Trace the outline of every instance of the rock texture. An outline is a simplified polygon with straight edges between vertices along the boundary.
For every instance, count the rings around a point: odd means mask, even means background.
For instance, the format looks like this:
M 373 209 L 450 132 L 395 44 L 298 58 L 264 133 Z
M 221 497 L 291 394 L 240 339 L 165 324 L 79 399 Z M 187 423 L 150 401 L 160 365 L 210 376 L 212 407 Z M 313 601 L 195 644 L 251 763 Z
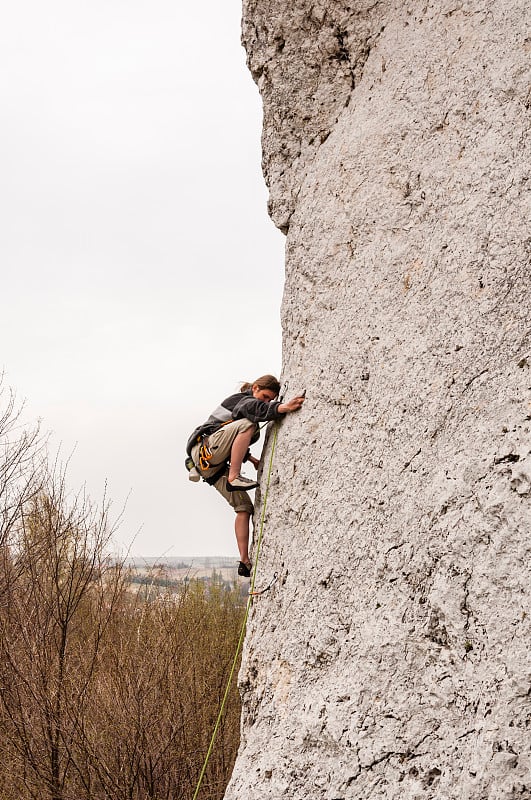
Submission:
M 279 572 L 280 582 L 253 604 L 240 679 L 244 705 L 241 748 L 225 800 L 413 798 L 511 800 L 531 797 L 530 545 L 531 531 L 531 278 L 529 260 L 529 5 L 527 0 L 411 2 L 327 0 L 244 0 L 243 32 L 251 69 L 262 94 L 264 106 L 263 160 L 273 220 L 287 233 L 286 287 L 283 304 L 284 374 L 292 391 L 307 388 L 305 409 L 286 418 L 280 427 L 257 584 Z

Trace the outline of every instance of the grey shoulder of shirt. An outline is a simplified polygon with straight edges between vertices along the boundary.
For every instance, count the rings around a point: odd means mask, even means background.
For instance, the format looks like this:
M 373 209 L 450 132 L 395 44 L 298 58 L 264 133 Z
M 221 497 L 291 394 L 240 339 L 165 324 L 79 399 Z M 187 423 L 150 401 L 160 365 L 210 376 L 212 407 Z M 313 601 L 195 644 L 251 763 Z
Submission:
M 224 422 L 232 418 L 232 412 L 220 404 L 211 414 L 209 420 L 214 422 L 219 421 Z

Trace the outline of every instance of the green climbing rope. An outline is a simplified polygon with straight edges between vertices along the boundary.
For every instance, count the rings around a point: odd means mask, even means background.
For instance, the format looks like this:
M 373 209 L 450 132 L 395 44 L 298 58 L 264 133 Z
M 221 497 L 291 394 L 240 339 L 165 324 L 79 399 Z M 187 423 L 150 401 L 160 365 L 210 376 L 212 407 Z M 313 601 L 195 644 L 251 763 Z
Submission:
M 273 437 L 265 490 L 263 500 L 259 531 L 254 559 L 254 564 L 251 577 L 249 595 L 236 649 L 220 708 L 198 781 L 192 800 L 196 800 L 199 792 L 214 745 L 217 733 L 222 719 L 240 652 L 243 644 L 249 614 L 252 603 L 263 533 L 266 509 L 272 471 L 273 462 L 277 439 L 278 425 L 276 422 L 273 428 Z

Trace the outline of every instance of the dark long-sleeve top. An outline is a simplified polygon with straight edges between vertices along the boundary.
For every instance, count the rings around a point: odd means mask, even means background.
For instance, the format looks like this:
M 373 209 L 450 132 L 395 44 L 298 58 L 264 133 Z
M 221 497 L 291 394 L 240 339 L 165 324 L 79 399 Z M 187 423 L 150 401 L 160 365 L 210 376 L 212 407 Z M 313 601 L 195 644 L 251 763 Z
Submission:
M 253 397 L 251 389 L 247 391 L 235 393 L 224 400 L 211 414 L 205 423 L 197 427 L 188 439 L 186 450 L 189 456 L 193 447 L 202 437 L 210 435 L 216 431 L 224 424 L 232 420 L 246 418 L 255 423 L 271 421 L 283 416 L 278 410 L 281 401 L 265 402 Z

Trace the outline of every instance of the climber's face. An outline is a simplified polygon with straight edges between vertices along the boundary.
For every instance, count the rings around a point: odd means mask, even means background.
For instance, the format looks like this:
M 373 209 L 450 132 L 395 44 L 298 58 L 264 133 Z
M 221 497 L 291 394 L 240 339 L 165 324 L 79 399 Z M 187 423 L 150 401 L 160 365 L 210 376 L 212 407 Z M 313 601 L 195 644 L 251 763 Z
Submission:
M 253 384 L 252 391 L 253 397 L 267 403 L 275 399 L 276 395 L 272 390 L 260 388 L 257 384 Z

